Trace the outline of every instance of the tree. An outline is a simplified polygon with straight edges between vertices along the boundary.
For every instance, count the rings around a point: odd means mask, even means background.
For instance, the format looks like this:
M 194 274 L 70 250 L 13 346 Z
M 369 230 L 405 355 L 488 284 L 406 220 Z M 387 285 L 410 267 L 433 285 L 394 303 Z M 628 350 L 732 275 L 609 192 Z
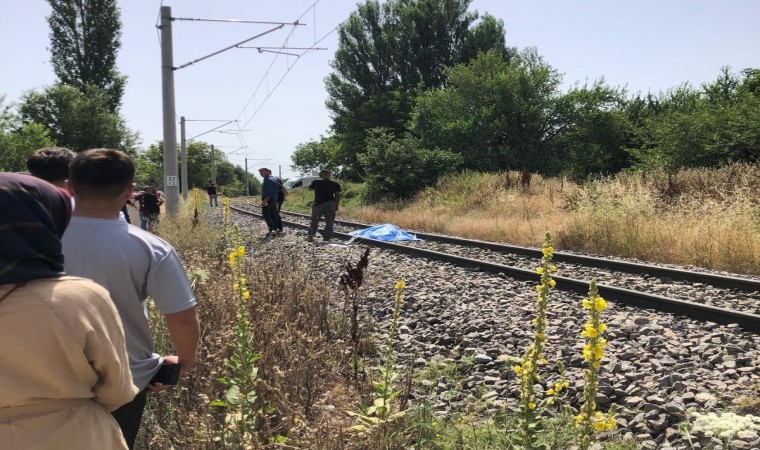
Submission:
M 116 148 L 133 154 L 138 138 L 136 134 L 129 131 L 120 115 L 111 111 L 108 106 L 109 96 L 99 88 L 90 84 L 85 85 L 83 90 L 63 84 L 58 84 L 45 88 L 42 92 L 34 91 L 27 92 L 22 98 L 18 109 L 22 123 L 37 123 L 43 125 L 48 131 L 51 138 L 59 145 L 78 151 L 94 148 Z
M 425 187 L 434 185 L 440 176 L 447 173 L 456 171 L 461 165 L 463 160 L 462 156 L 445 150 L 422 148 L 418 140 L 410 135 L 406 135 L 401 138 L 397 138 L 387 130 L 377 128 L 369 131 L 366 152 L 359 155 L 359 159 L 367 174 L 366 179 L 365 195 L 370 201 L 386 196 L 402 199 L 410 198 Z
M 31 123 L 23 126 L 20 129 L 12 131 L 6 131 L 0 130 L 0 172 L 17 172 L 26 170 L 26 160 L 31 153 L 39 148 L 50 147 L 55 145 L 54 141 L 49 137 L 44 127 L 38 124 Z
M 340 153 L 339 144 L 334 136 L 325 137 L 321 135 L 319 140 L 311 140 L 308 142 L 297 145 L 296 149 L 293 153 L 291 157 L 292 162 L 291 169 L 298 172 L 303 175 L 314 175 L 320 170 L 325 168 L 330 170 L 338 176 L 340 176 L 340 165 L 336 163 Z
M 447 71 L 446 88 L 427 91 L 418 98 L 412 118 L 411 132 L 420 139 L 423 147 L 449 150 L 464 156 L 464 168 L 480 171 L 492 171 L 512 169 L 538 171 L 546 165 L 548 159 L 557 157 L 551 152 L 556 150 L 551 143 L 566 125 L 568 106 L 558 101 L 559 74 L 539 57 L 534 50 L 529 49 L 514 57 L 512 63 L 507 63 L 497 52 L 482 53 L 470 63 L 456 65 Z
M 205 142 L 194 141 L 187 144 L 187 157 L 188 185 L 189 189 L 197 188 L 204 189 L 211 180 L 211 145 Z M 135 180 L 138 187 L 150 185 L 163 186 L 163 142 L 159 141 L 138 154 L 135 159 L 136 167 L 136 175 Z M 225 195 L 243 195 L 245 191 L 246 174 L 244 170 L 230 163 L 224 153 L 216 152 L 215 161 L 217 180 Z M 248 174 L 249 187 L 251 195 L 257 195 L 260 191 L 260 183 L 255 176 Z
M 17 121 L 17 117 L 11 112 L 12 104 L 5 104 L 6 94 L 0 94 L 0 131 L 3 131 L 11 129 Z
M 640 167 L 663 167 L 672 174 L 685 167 L 718 167 L 733 161 L 760 162 L 760 99 L 751 89 L 753 72 L 745 72 L 743 81 L 726 68 L 722 68 L 721 73 L 714 82 L 704 84 L 700 90 L 685 84 L 663 94 L 659 101 L 659 112 L 646 120 L 647 140 L 641 148 L 633 149 L 632 153 Z
M 331 64 L 334 70 L 325 80 L 328 95 L 327 106 L 333 117 L 332 129 L 339 140 L 346 168 L 344 177 L 360 178 L 362 174 L 356 158 L 363 150 L 368 129 L 379 127 L 386 128 L 399 137 L 406 132 L 408 122 L 417 94 L 423 90 L 443 87 L 445 68 L 454 64 L 468 61 L 482 51 L 493 50 L 504 57 L 511 55 L 505 46 L 503 23 L 487 15 L 477 24 L 478 12 L 467 11 L 472 0 L 390 0 L 382 4 L 375 0 L 367 0 L 338 28 L 338 49 Z
M 62 84 L 75 87 L 85 94 L 93 85 L 106 93 L 108 111 L 115 114 L 120 107 L 126 78 L 117 71 L 116 66 L 117 54 L 120 47 L 121 27 L 120 11 L 116 0 L 47 0 L 53 10 L 48 19 L 51 31 L 51 61 L 55 73 Z

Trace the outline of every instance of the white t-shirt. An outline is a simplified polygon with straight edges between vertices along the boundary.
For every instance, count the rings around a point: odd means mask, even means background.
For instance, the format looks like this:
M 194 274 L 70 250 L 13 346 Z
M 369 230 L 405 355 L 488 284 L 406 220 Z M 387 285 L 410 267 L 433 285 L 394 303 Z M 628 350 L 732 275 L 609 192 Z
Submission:
M 78 217 L 73 217 L 62 239 L 65 271 L 70 275 L 90 278 L 108 290 L 120 315 L 125 331 L 126 344 L 134 383 L 141 390 L 145 388 L 160 366 L 161 357 L 155 353 L 144 300 L 150 296 L 162 314 L 171 314 L 193 308 L 196 302 L 184 269 L 174 248 L 164 240 L 137 227 L 121 221 Z

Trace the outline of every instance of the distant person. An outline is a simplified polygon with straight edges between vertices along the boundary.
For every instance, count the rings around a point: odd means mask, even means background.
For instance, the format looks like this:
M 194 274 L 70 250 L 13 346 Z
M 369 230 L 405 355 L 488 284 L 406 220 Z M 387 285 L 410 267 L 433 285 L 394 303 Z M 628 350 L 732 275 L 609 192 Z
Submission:
M 310 227 L 308 232 L 307 241 L 311 242 L 316 234 L 320 218 L 324 215 L 325 221 L 325 227 L 322 236 L 324 241 L 328 241 L 332 238 L 335 215 L 339 208 L 340 196 L 341 188 L 340 184 L 331 179 L 332 171 L 324 169 L 319 172 L 320 180 L 315 180 L 309 185 L 309 189 L 314 191 L 315 195 L 314 203 L 312 207 L 312 211 Z
M 281 209 L 284 202 L 287 196 L 288 191 L 282 183 L 280 177 L 275 177 L 280 187 L 277 198 L 277 234 L 284 234 L 281 215 Z
M 217 187 L 216 183 L 211 182 L 207 187 L 207 192 L 209 199 L 209 206 L 211 207 L 218 206 L 217 193 Z
M 116 306 L 124 326 L 129 362 L 134 383 L 140 391 L 133 401 L 114 411 L 113 415 L 121 428 L 129 448 L 133 448 L 143 414 L 147 392 L 165 391 L 169 386 L 154 379 L 164 363 L 178 363 L 180 367 L 168 365 L 164 368 L 178 369 L 180 378 L 195 365 L 199 334 L 199 325 L 195 310 L 196 302 L 187 277 L 177 253 L 170 244 L 154 235 L 135 227 L 119 222 L 117 218 L 121 205 L 133 192 L 134 164 L 129 156 L 118 150 L 96 149 L 79 153 L 71 164 L 70 185 L 78 203 L 71 222 L 62 240 L 66 271 L 70 274 L 90 278 L 108 290 Z M 150 296 L 165 320 L 176 355 L 162 356 L 155 353 L 145 302 Z
M 146 186 L 143 192 L 134 197 L 134 201 L 139 201 L 140 209 L 141 228 L 152 233 L 155 231 L 155 227 L 158 225 L 160 216 L 160 207 L 163 203 L 163 199 L 158 194 L 157 188 L 150 186 Z
M 76 155 L 73 151 L 62 147 L 39 148 L 29 156 L 26 163 L 28 169 L 32 176 L 42 179 L 60 188 L 66 188 L 66 181 L 69 177 L 69 165 Z
M 280 189 L 279 183 L 268 168 L 260 168 L 259 172 L 263 179 L 262 188 L 262 195 L 261 199 L 262 215 L 268 227 L 268 232 L 265 236 L 276 236 L 278 227 L 277 210 L 277 200 Z
M 2 173 L 0 177 L 0 313 L 0 447 L 7 449 L 55 450 L 60 449 L 128 449 L 122 434 L 109 413 L 132 400 L 137 393 L 129 367 L 122 324 L 107 291 L 90 280 L 65 275 L 60 238 L 70 221 L 71 203 L 68 193 L 40 179 L 25 175 Z

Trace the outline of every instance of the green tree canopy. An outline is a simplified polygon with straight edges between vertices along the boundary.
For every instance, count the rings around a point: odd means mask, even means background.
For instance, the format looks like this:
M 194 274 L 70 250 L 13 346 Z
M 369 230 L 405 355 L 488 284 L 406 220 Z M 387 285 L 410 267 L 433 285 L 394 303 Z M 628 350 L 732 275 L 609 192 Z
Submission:
M 109 96 L 99 88 L 90 84 L 85 85 L 83 90 L 63 84 L 57 84 L 40 91 L 30 91 L 24 95 L 18 108 L 21 120 L 25 123 L 39 123 L 47 129 L 50 136 L 57 144 L 78 151 L 94 148 L 116 148 L 133 154 L 137 139 L 137 135 L 129 131 L 120 115 L 111 111 L 108 106 Z
M 31 153 L 40 148 L 51 147 L 55 145 L 54 141 L 49 137 L 47 131 L 43 126 L 33 123 L 29 123 L 16 130 L 0 130 L 0 171 L 5 172 L 13 172 L 26 171 L 26 160 Z
M 117 71 L 116 64 L 118 51 L 120 47 L 121 27 L 120 11 L 116 0 L 47 0 L 53 10 L 47 20 L 51 30 L 51 62 L 55 73 L 62 84 L 75 87 L 84 93 L 89 91 L 89 86 L 95 86 L 106 94 L 108 110 L 112 113 L 116 113 L 120 106 L 126 78 Z
M 370 130 L 367 142 L 367 151 L 359 155 L 359 160 L 365 169 L 366 175 L 365 195 L 369 200 L 373 200 L 388 196 L 401 199 L 410 198 L 425 187 L 434 185 L 440 176 L 446 173 L 454 172 L 461 166 L 463 159 L 461 155 L 445 150 L 422 148 L 418 140 L 410 135 L 406 135 L 401 138 L 397 138 L 387 130 L 378 128 Z
M 339 27 L 338 49 L 332 62 L 333 71 L 325 80 L 328 95 L 327 106 L 333 117 L 332 129 L 340 141 L 344 160 L 347 166 L 343 177 L 357 178 L 361 175 L 357 162 L 357 155 L 363 151 L 368 129 L 379 127 L 388 129 L 398 136 L 404 133 L 418 90 L 443 87 L 446 67 L 469 60 L 482 51 L 493 50 L 506 59 L 510 54 L 505 45 L 503 22 L 486 15 L 480 23 L 477 12 L 467 10 L 472 0 L 390 0 L 382 4 L 375 0 L 367 0 Z
M 293 153 L 291 157 L 292 162 L 291 169 L 303 175 L 316 175 L 318 171 L 325 168 L 330 170 L 338 176 L 340 176 L 342 166 L 339 162 L 340 152 L 340 146 L 334 136 L 320 136 L 319 140 L 313 140 L 298 145 Z
M 211 145 L 207 143 L 198 141 L 192 141 L 187 144 L 188 185 L 190 189 L 195 188 L 204 189 L 211 180 Z M 136 156 L 135 161 L 137 167 L 136 176 L 136 182 L 139 188 L 149 185 L 163 186 L 163 142 L 159 141 L 153 144 Z M 215 161 L 217 184 L 222 188 L 225 195 L 243 195 L 245 191 L 246 174 L 244 170 L 230 162 L 223 152 L 215 151 Z M 260 181 L 250 173 L 248 176 L 250 195 L 257 195 L 260 191 Z

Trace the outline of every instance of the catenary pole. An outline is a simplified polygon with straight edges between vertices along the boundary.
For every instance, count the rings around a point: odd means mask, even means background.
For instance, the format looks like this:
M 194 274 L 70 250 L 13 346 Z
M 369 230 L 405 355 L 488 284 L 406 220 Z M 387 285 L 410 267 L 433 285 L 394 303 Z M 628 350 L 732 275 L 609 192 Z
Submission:
M 176 140 L 176 121 L 174 83 L 173 51 L 171 19 L 171 7 L 162 5 L 160 19 L 161 39 L 162 98 L 163 114 L 163 135 L 164 191 L 166 198 L 166 210 L 171 217 L 178 212 L 179 192 Z
M 181 124 L 180 131 L 181 141 L 180 139 L 181 147 L 181 190 L 183 199 L 186 200 L 188 199 L 188 176 L 187 159 L 186 136 L 186 124 L 185 117 L 181 115 Z
M 249 183 L 248 164 L 248 159 L 246 156 L 245 161 L 245 177 L 246 189 L 245 194 L 246 192 L 246 197 L 250 196 Z
M 215 148 L 213 144 L 211 146 L 211 173 L 212 183 L 216 183 L 216 174 L 215 153 Z

